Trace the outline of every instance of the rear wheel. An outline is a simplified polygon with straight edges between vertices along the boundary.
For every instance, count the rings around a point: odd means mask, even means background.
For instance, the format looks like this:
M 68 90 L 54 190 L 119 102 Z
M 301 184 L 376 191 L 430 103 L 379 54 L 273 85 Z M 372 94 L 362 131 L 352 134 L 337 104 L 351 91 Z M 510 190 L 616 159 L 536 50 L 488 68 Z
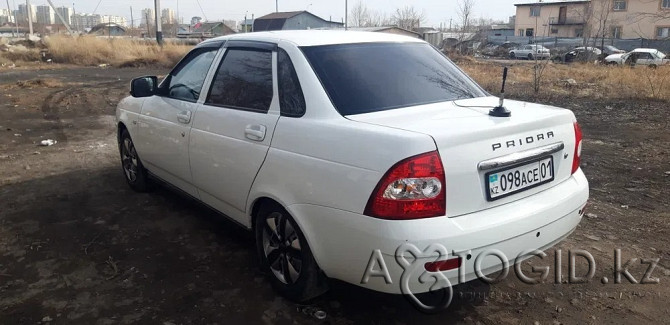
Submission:
M 133 142 L 128 131 L 124 129 L 119 140 L 119 146 L 123 173 L 127 183 L 134 190 L 140 192 L 145 192 L 150 189 L 148 175 L 138 155 Z
M 318 266 L 312 254 L 304 236 L 294 220 L 283 208 L 275 204 L 265 204 L 260 210 L 256 218 L 255 226 L 256 242 L 261 269 L 267 273 L 274 289 L 284 296 L 296 302 L 303 302 L 325 293 L 328 289 L 326 278 Z
M 514 52 L 511 52 L 509 55 L 510 59 L 516 59 L 516 56 Z

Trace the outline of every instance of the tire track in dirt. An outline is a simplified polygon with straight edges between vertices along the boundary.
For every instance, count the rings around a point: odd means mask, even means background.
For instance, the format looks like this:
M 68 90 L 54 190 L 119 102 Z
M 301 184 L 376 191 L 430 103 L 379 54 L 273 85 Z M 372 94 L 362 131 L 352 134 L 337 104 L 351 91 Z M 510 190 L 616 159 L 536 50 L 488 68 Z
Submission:
M 61 113 L 62 103 L 76 95 L 82 99 L 82 103 L 76 106 L 86 109 L 90 107 L 91 103 L 88 98 L 87 93 L 89 91 L 103 88 L 102 95 L 103 101 L 110 106 L 117 99 L 112 99 L 111 92 L 114 90 L 122 89 L 126 81 L 120 80 L 113 81 L 108 81 L 95 83 L 87 86 L 72 86 L 62 89 L 54 91 L 45 98 L 41 108 L 43 114 L 44 120 L 56 123 L 52 129 L 53 129 L 58 140 L 64 143 L 68 140 L 65 130 L 64 124 L 61 118 Z M 117 87 L 111 87 L 115 85 Z

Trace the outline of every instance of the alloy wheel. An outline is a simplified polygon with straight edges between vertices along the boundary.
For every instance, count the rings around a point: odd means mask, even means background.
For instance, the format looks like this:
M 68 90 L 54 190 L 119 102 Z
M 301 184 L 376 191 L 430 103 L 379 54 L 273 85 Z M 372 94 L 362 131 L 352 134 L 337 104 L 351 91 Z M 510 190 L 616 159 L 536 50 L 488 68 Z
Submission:
M 285 284 L 293 284 L 297 282 L 302 270 L 303 260 L 302 250 L 299 236 L 295 228 L 285 215 L 279 212 L 274 212 L 266 217 L 263 228 L 263 247 L 264 253 L 271 271 L 278 280 Z
M 133 143 L 131 139 L 125 138 L 123 141 L 121 152 L 123 169 L 126 177 L 131 184 L 137 180 L 138 166 L 138 157 Z

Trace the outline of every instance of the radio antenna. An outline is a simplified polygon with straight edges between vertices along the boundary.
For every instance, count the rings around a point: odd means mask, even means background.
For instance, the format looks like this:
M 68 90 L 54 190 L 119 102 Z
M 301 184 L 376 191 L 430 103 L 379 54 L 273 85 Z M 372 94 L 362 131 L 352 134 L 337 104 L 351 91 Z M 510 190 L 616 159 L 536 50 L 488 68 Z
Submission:
M 503 72 L 502 82 L 502 86 L 499 98 L 499 105 L 493 109 L 489 111 L 489 115 L 491 116 L 498 117 L 509 117 L 511 116 L 511 112 L 504 107 L 505 91 L 505 86 L 507 77 L 508 69 L 507 67 L 504 67 Z

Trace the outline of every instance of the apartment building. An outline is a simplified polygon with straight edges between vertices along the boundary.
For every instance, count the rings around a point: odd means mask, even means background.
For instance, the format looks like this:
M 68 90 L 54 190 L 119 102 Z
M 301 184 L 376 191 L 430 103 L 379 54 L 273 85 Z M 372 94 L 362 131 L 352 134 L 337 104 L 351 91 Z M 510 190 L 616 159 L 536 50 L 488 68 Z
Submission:
M 102 16 L 98 14 L 75 14 L 72 19 L 73 21 L 72 27 L 76 30 L 81 31 L 92 28 L 92 27 L 102 23 Z
M 72 25 L 72 17 L 74 13 L 72 8 L 64 7 L 60 7 L 56 8 L 56 10 L 63 18 L 67 24 Z M 56 23 L 61 24 L 60 20 L 59 19 Z
M 670 0 L 569 0 L 567 1 L 547 1 L 530 3 L 516 4 L 516 13 L 515 32 L 517 36 L 566 37 L 616 38 L 627 39 L 639 38 L 652 39 L 667 39 L 670 35 Z
M 152 26 L 156 25 L 155 24 L 155 13 L 154 9 L 150 8 L 146 8 L 141 11 L 141 27 Z
M 125 27 L 128 25 L 126 17 L 109 15 L 103 15 L 105 16 L 101 16 L 101 23 L 110 24 L 108 23 L 115 24 L 116 24 L 120 26 Z
M 175 24 L 177 23 L 177 19 L 174 10 L 170 8 L 166 8 L 162 10 L 162 16 L 161 14 L 162 19 L 161 19 L 163 24 Z
M 0 9 L 0 25 L 8 24 L 10 23 L 14 23 L 14 19 L 13 12 L 10 11 L 6 9 Z
M 21 24 L 26 24 L 28 23 L 28 19 L 29 15 L 31 17 L 33 22 L 36 22 L 37 18 L 36 11 L 36 6 L 34 5 L 30 5 L 30 7 L 29 7 L 24 4 L 19 4 L 18 6 L 18 10 L 15 10 L 14 13 L 20 25 Z
M 55 14 L 53 10 L 50 6 L 46 5 L 41 5 L 36 7 L 36 22 L 37 24 L 46 25 L 50 25 L 55 24 Z

